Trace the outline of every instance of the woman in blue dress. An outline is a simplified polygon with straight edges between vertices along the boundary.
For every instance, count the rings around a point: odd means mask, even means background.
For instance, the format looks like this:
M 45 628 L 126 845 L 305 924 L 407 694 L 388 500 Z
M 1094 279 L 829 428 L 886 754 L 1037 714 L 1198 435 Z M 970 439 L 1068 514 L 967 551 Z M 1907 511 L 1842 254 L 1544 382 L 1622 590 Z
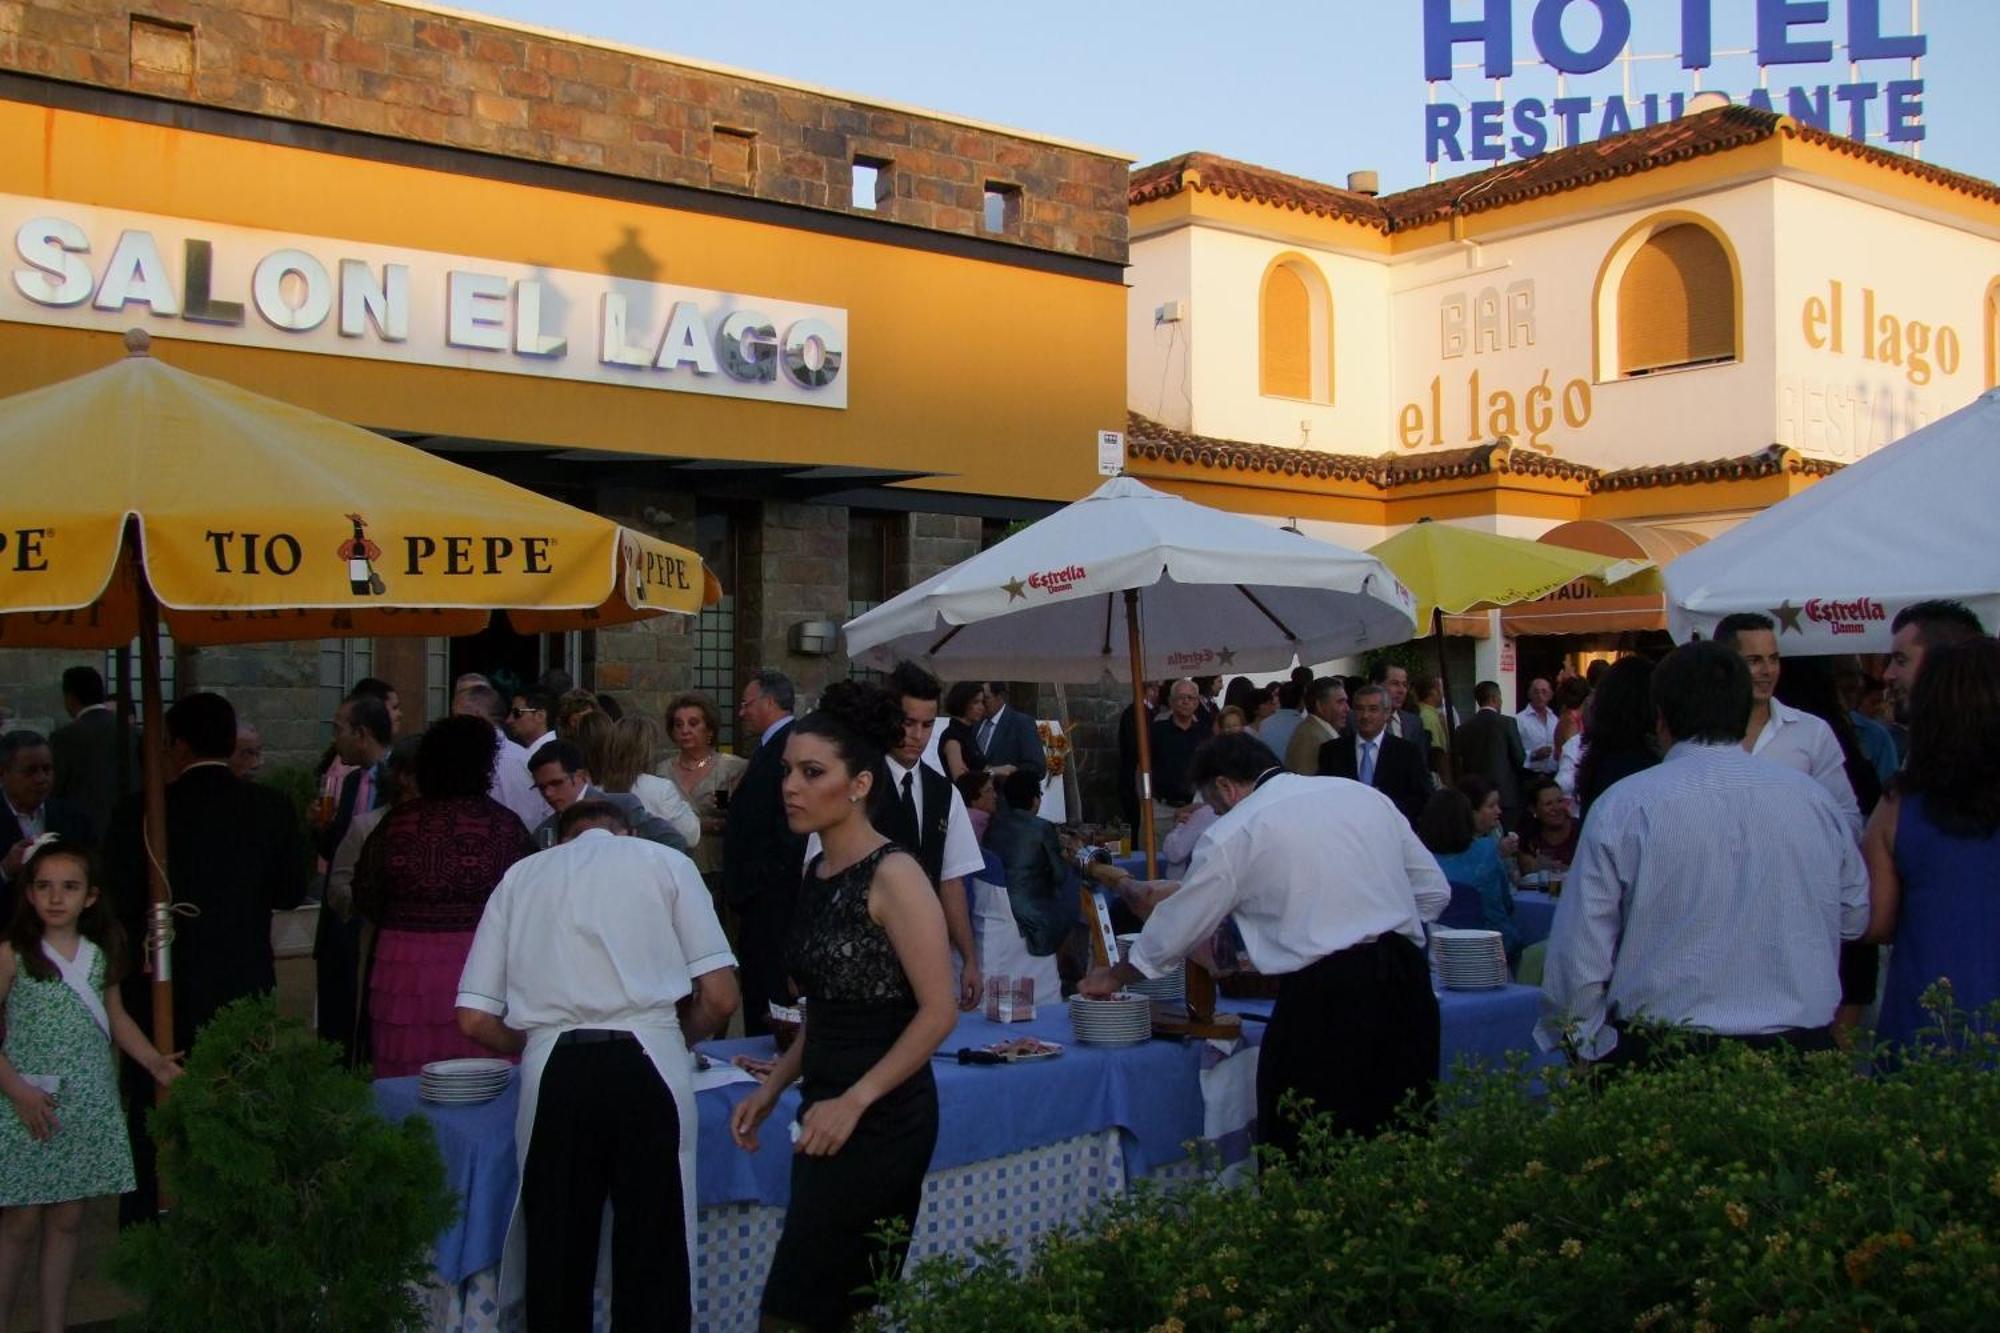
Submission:
M 1937 1020 L 1923 1009 L 1921 997 L 1935 982 L 1948 981 L 1954 1007 L 1968 1018 L 2000 998 L 2000 642 L 1985 637 L 1927 651 L 1911 699 L 1911 744 L 1908 762 L 1872 815 L 1863 843 L 1870 871 L 1872 906 L 1868 940 L 1892 944 L 1877 1032 L 1882 1043 L 1909 1044 Z

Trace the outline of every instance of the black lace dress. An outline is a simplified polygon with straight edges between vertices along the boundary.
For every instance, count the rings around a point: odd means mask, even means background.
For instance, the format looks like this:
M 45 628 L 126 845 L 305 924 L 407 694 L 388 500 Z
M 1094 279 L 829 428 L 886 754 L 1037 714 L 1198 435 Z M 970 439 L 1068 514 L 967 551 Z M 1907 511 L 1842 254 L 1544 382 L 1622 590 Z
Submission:
M 891 1219 L 913 1227 L 938 1129 L 938 1102 L 929 1064 L 870 1106 L 839 1153 L 829 1157 L 793 1156 L 790 1203 L 762 1301 L 764 1314 L 814 1329 L 841 1329 L 873 1303 L 861 1290 L 875 1280 L 884 1255 L 875 1237 Z M 820 878 L 818 858 L 808 868 L 785 951 L 788 972 L 807 1001 L 802 1072 L 802 1108 L 841 1095 L 869 1070 L 898 1039 L 918 1010 L 912 987 L 884 930 L 867 914 L 870 887 L 882 858 L 897 847 L 886 845 L 835 876 Z M 902 1249 L 892 1259 L 899 1271 Z

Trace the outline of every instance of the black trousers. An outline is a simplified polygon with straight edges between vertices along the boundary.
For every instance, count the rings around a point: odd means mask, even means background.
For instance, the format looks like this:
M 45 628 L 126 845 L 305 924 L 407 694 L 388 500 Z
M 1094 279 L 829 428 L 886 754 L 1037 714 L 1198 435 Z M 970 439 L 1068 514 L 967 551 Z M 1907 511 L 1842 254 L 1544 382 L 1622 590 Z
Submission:
M 355 1063 L 358 1002 L 357 981 L 362 923 L 359 917 L 341 921 L 331 907 L 322 905 L 315 935 L 314 953 L 317 989 L 317 1030 L 320 1038 L 341 1047 L 347 1063 Z
M 734 904 L 738 924 L 737 953 L 746 1036 L 768 1033 L 768 1002 L 791 1005 L 792 997 L 783 958 L 785 939 L 790 927 L 795 900 L 792 894 L 768 890 Z
M 1256 1077 L 1260 1141 L 1292 1155 L 1298 1150 L 1300 1122 L 1279 1110 L 1286 1093 L 1295 1093 L 1311 1102 L 1305 1114 L 1328 1114 L 1336 1131 L 1371 1137 L 1388 1127 L 1405 1098 L 1414 1091 L 1422 1105 L 1431 1103 L 1439 1071 L 1441 1036 L 1439 1008 L 1423 952 L 1399 933 L 1352 947 L 1279 979 L 1279 993 L 1262 1045 Z
M 1807 1053 L 1838 1049 L 1831 1027 L 1785 1029 L 1774 1033 L 1731 1035 L 1685 1029 L 1674 1031 L 1670 1040 L 1656 1043 L 1645 1031 L 1615 1026 L 1618 1034 L 1618 1045 L 1595 1065 L 1608 1071 L 1658 1070 L 1687 1055 L 1708 1054 L 1729 1045 L 1761 1050 L 1788 1048 Z
M 679 1155 L 681 1114 L 669 1089 L 637 1040 L 621 1039 L 588 1044 L 558 1043 L 544 1069 L 522 1182 L 522 1218 L 526 1236 L 526 1327 L 533 1333 L 590 1333 L 602 1216 L 607 1200 L 612 1208 L 611 1321 L 621 1333 L 650 1333 L 691 1328 L 692 1303 Z

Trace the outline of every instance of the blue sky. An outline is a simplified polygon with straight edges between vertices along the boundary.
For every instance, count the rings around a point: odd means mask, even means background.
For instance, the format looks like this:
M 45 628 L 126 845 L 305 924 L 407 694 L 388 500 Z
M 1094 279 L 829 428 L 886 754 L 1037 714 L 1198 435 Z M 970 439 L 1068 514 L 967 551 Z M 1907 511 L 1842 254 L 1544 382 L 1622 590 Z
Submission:
M 1373 168 L 1390 191 L 1425 180 L 1423 24 L 1421 0 L 1265 0 L 1258 4 L 1015 1 L 1006 7 L 927 0 L 853 0 L 842 6 L 667 0 L 453 0 L 458 7 L 1119 149 L 1144 163 L 1198 148 L 1338 184 L 1350 170 Z M 1921 0 L 1920 29 L 1930 41 L 1919 73 L 1925 82 L 1926 161 L 2000 180 L 2000 83 L 1992 74 L 2000 49 L 2000 0 Z M 1632 51 L 1678 52 L 1680 0 L 1628 0 L 1634 17 Z M 1711 0 L 1717 51 L 1751 44 L 1757 0 Z M 1769 80 L 1776 89 L 1847 82 L 1845 65 L 1774 67 Z M 1757 79 L 1750 59 L 1719 57 L 1707 84 L 1740 93 Z M 1639 66 L 1635 92 L 1688 87 L 1676 61 Z M 1564 24 L 1573 46 L 1588 47 L 1598 30 L 1590 3 L 1573 3 Z M 1550 71 L 1523 66 L 1507 89 L 1508 98 L 1552 95 Z M 1532 57 L 1532 0 L 1513 0 L 1517 57 Z M 1831 22 L 1792 34 L 1844 40 L 1848 0 L 1830 0 Z M 1911 0 L 1880 0 L 1886 34 L 1909 32 Z M 1864 82 L 1907 77 L 1907 62 L 1863 65 Z M 1462 98 L 1492 97 L 1492 84 L 1473 72 L 1455 80 Z M 1616 90 L 1616 65 L 1582 89 L 1573 81 L 1569 92 Z M 1461 17 L 1476 11 L 1479 0 L 1456 0 Z

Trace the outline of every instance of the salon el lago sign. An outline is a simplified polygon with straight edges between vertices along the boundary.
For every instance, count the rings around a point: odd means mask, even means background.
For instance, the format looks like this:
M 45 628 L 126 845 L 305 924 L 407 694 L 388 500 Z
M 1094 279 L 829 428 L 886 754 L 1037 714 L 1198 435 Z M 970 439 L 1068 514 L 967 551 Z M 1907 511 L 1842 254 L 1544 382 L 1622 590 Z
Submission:
M 837 308 L 589 273 L 235 227 L 0 194 L 0 234 L 11 238 L 10 273 L 0 288 L 0 320 L 117 331 L 137 325 L 164 337 L 834 408 L 847 407 L 847 311 Z

